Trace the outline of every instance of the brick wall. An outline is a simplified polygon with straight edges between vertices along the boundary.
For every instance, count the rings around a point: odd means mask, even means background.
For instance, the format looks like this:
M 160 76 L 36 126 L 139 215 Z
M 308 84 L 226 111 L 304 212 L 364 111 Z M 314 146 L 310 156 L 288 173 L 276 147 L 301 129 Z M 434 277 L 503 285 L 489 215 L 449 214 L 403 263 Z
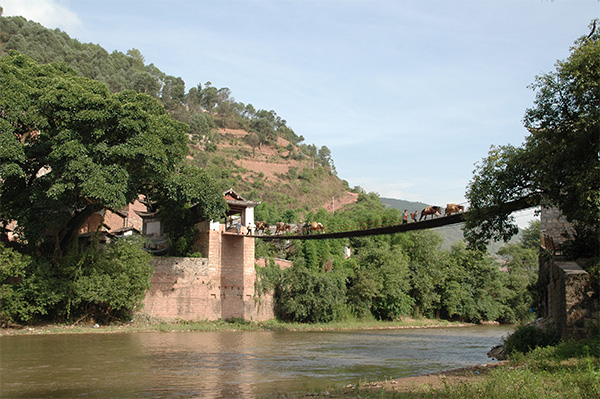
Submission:
M 219 319 L 221 315 L 220 286 L 220 276 L 209 269 L 207 259 L 199 258 L 155 257 L 151 261 L 155 271 L 152 278 L 151 287 L 144 300 L 142 312 L 151 316 L 173 319 L 202 320 L 206 319 L 211 320 Z
M 222 235 L 222 242 L 221 265 L 221 283 L 222 291 L 221 295 L 222 303 L 222 316 L 224 319 L 231 318 L 244 318 L 245 281 L 244 276 L 245 272 L 244 263 L 244 237 L 235 235 Z
M 155 270 L 152 280 L 152 286 L 145 299 L 142 312 L 152 316 L 174 319 L 199 320 L 212 320 L 232 318 L 260 321 L 268 320 L 274 317 L 272 295 L 264 295 L 259 299 L 255 297 L 254 287 L 256 276 L 255 265 L 254 238 L 241 235 L 224 233 L 220 230 L 210 230 L 201 233 L 195 245 L 195 249 L 200 251 L 206 258 L 155 257 L 152 261 Z

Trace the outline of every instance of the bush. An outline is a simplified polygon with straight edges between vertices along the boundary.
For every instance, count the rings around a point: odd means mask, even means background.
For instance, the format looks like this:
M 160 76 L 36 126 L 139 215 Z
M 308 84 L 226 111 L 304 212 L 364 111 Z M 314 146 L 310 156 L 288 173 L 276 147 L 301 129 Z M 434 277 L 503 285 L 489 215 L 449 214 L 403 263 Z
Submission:
M 12 249 L 0 245 L 0 324 L 5 324 L 19 322 L 29 322 L 53 312 L 54 308 L 66 294 L 66 284 L 56 275 L 57 271 L 49 262 L 42 258 L 35 260 Z
M 286 321 L 306 323 L 329 322 L 337 320 L 346 313 L 344 308 L 345 296 L 345 290 L 344 277 L 339 274 L 314 270 L 301 266 L 295 265 L 285 271 L 279 285 L 276 287 L 275 294 L 277 312 L 279 317 Z
M 108 321 L 126 316 L 140 304 L 149 288 L 153 270 L 149 263 L 150 255 L 143 250 L 141 242 L 134 239 L 121 239 L 104 247 L 97 248 L 93 246 L 80 253 L 78 249 L 72 250 L 68 255 L 54 262 L 41 258 L 35 259 L 0 245 L 0 320 L 1 324 L 16 323 L 26 323 L 48 319 L 53 321 L 86 318 L 102 321 Z
M 89 316 L 102 321 L 109 321 L 115 318 L 121 318 L 140 305 L 150 285 L 153 270 L 149 263 L 151 256 L 143 250 L 140 242 L 135 239 L 122 238 L 110 244 L 103 250 L 90 253 L 85 260 L 86 265 L 75 278 L 73 286 L 74 295 L 72 303 L 77 306 L 82 317 Z
M 520 327 L 506 339 L 504 345 L 505 345 L 506 353 L 510 355 L 516 352 L 525 353 L 529 352 L 538 347 L 544 347 L 558 344 L 560 340 L 555 331 L 545 330 L 537 326 L 531 324 Z

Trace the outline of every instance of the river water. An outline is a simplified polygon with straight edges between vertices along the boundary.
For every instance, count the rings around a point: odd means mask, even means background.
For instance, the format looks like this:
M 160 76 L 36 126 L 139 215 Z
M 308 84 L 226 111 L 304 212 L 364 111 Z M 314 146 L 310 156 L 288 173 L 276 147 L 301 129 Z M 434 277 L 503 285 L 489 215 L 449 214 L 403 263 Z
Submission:
M 0 336 L 0 398 L 249 398 L 274 396 L 301 391 L 314 391 L 330 386 L 418 375 L 489 362 L 486 352 L 514 329 L 509 326 L 472 326 L 474 327 L 383 330 L 296 332 L 195 332 L 87 334 Z

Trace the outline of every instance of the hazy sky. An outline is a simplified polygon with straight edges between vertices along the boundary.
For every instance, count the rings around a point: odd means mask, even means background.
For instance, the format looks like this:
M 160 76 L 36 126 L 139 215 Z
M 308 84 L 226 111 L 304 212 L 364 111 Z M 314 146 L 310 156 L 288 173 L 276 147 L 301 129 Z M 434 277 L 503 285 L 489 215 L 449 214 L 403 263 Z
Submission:
M 533 105 L 534 93 L 529 87 L 535 76 L 555 70 L 555 61 L 565 59 L 574 40 L 585 34 L 592 19 L 600 17 L 599 0 L 398 0 L 394 1 L 360 0 L 195 1 L 191 0 L 0 0 L 5 15 L 21 15 L 50 28 L 59 28 L 80 41 L 100 44 L 110 52 L 137 48 L 149 62 L 167 74 L 184 78 L 186 89 L 209 81 L 217 88 L 228 87 L 236 101 L 251 104 L 257 109 L 274 110 L 306 143 L 329 147 L 340 178 L 381 196 L 440 205 L 462 201 L 476 163 L 486 157 L 491 145 L 521 144 L 527 134 L 522 123 L 525 110 Z

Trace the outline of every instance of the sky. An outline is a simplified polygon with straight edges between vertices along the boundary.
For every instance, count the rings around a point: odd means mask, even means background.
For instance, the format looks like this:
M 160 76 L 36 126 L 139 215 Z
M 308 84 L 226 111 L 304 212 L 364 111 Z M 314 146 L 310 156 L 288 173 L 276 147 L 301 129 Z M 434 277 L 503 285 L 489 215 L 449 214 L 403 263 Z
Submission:
M 82 42 L 99 44 L 109 52 L 139 49 L 147 64 L 152 63 L 166 74 L 183 78 L 188 89 L 207 82 L 218 88 L 228 87 L 234 99 L 259 109 L 274 110 L 306 143 L 329 147 L 339 178 L 381 196 L 444 206 L 448 203 L 465 203 L 465 193 L 477 163 L 486 158 L 491 145 L 521 145 L 527 134 L 522 122 L 526 109 L 533 106 L 535 92 L 529 87 L 537 76 L 554 71 L 556 61 L 566 59 L 576 38 L 589 33 L 589 23 L 600 16 L 600 0 L 276 0 L 0 0 L 5 16 L 20 15 L 53 29 L 57 27 Z M 529 219 L 531 213 L 524 212 L 516 219 Z

